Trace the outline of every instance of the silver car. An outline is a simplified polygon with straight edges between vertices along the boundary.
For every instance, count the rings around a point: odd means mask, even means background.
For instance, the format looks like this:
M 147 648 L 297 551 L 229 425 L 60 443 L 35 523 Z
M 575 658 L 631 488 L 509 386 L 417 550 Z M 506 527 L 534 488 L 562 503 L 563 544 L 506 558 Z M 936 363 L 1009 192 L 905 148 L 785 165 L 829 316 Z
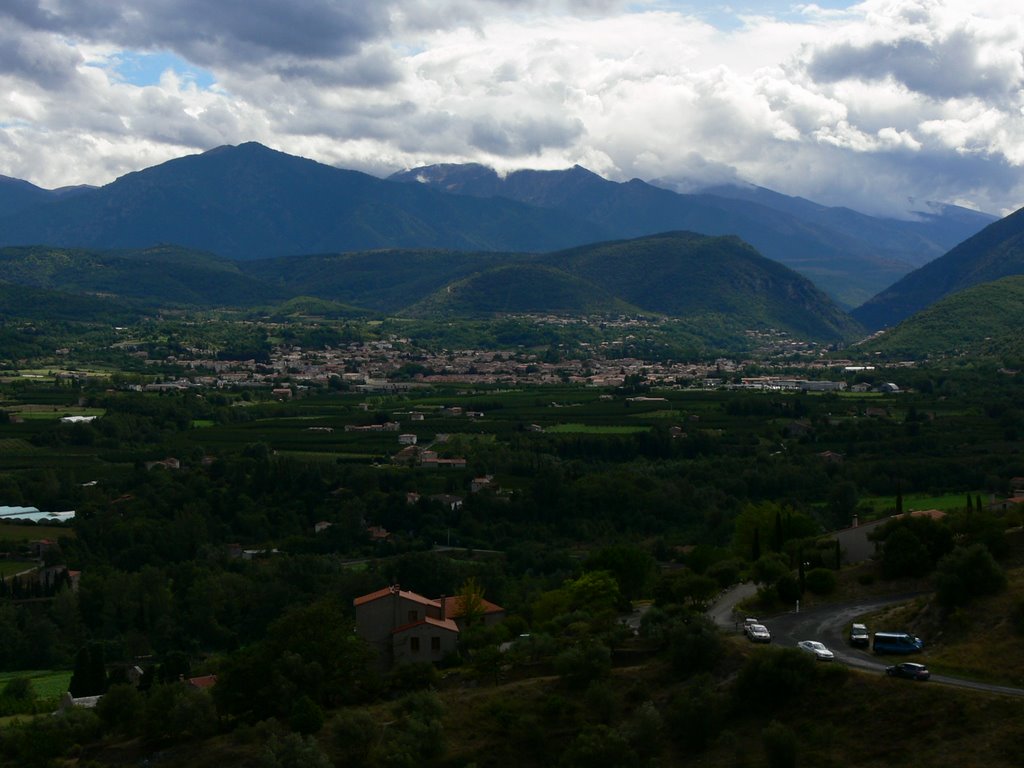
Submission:
M 814 655 L 816 659 L 824 661 L 830 661 L 834 659 L 834 653 L 819 641 L 809 640 L 804 640 L 797 643 L 798 648 Z

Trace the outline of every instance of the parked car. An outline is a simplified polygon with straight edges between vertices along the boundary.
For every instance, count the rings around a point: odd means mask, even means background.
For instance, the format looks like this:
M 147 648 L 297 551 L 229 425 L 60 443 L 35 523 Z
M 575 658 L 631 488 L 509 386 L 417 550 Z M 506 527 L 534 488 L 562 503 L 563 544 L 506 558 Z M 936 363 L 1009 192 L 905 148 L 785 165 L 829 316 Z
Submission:
M 744 626 L 744 631 L 750 641 L 756 642 L 771 643 L 771 635 L 767 627 L 759 623 L 752 623 Z
M 799 649 L 814 655 L 817 660 L 829 661 L 834 659 L 834 653 L 819 641 L 807 640 L 799 641 L 797 645 Z
M 895 665 L 886 668 L 886 674 L 893 677 L 900 677 L 915 680 L 924 681 L 930 679 L 930 672 L 924 664 L 912 662 L 906 662 Z
M 894 654 L 908 654 L 920 652 L 923 647 L 923 640 L 907 632 L 875 632 L 873 640 L 873 651 L 877 654 L 889 653 Z
M 859 647 L 868 647 L 871 642 L 870 635 L 865 624 L 861 623 L 854 623 L 851 627 L 849 641 L 852 646 Z

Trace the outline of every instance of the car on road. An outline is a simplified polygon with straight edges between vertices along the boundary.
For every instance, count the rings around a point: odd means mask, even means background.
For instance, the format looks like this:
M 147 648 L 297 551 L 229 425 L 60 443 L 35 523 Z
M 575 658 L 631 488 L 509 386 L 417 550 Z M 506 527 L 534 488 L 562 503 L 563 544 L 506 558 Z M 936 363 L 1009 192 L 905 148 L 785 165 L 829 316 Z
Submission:
M 912 662 L 904 662 L 886 668 L 886 675 L 893 677 L 899 677 L 914 680 L 924 681 L 930 679 L 930 672 L 924 664 Z
M 859 647 L 868 647 L 871 642 L 870 634 L 865 624 L 861 623 L 853 623 L 850 630 L 849 641 L 852 646 Z
M 817 660 L 829 661 L 834 659 L 834 653 L 821 642 L 812 640 L 798 641 L 797 646 L 800 650 L 813 654 Z
M 751 623 L 744 626 L 744 631 L 749 640 L 754 642 L 771 643 L 771 635 L 767 627 L 759 623 Z

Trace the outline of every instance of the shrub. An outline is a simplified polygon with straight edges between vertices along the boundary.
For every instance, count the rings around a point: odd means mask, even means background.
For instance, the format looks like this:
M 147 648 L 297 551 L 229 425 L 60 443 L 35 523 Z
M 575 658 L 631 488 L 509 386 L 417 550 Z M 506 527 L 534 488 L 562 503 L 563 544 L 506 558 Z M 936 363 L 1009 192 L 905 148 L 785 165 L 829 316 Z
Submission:
M 615 730 L 604 725 L 599 725 L 581 732 L 562 756 L 559 765 L 565 768 L 592 768 L 596 766 L 616 766 L 616 768 L 632 768 L 638 764 L 638 759 L 625 738 Z
M 97 702 L 96 713 L 108 729 L 116 731 L 126 735 L 135 735 L 141 722 L 141 716 L 144 706 L 143 695 L 133 686 L 129 684 L 118 684 L 110 687 L 106 694 Z
M 31 700 L 34 696 L 32 681 L 28 678 L 24 677 L 14 677 L 9 680 L 4 687 L 2 694 L 3 697 L 21 701 Z
M 805 585 L 807 590 L 815 594 L 822 595 L 830 594 L 835 591 L 837 583 L 835 572 L 829 569 L 821 568 L 815 568 L 806 573 L 805 578 Z
M 740 672 L 735 689 L 737 697 L 742 701 L 763 704 L 774 708 L 797 696 L 816 678 L 817 670 L 815 661 L 810 655 L 794 649 L 780 648 L 766 648 L 761 653 L 753 654 L 748 660 Z
M 259 763 L 260 768 L 331 768 L 331 762 L 323 752 L 314 738 L 296 733 L 288 733 L 281 735 L 272 732 L 265 745 Z
M 594 642 L 586 642 L 565 651 L 555 658 L 555 670 L 560 676 L 564 684 L 573 689 L 582 690 L 589 686 L 593 681 L 605 678 L 610 674 L 611 666 L 611 654 L 609 649 L 604 645 Z
M 968 547 L 958 547 L 940 560 L 935 573 L 935 581 L 937 597 L 940 603 L 947 607 L 964 606 L 976 597 L 998 593 L 1005 588 L 1007 582 L 1005 573 L 983 544 L 975 544 Z
M 797 750 L 797 742 L 795 734 L 791 729 L 775 720 L 762 730 L 762 740 L 769 768 L 794 768 L 796 764 Z
M 671 661 L 675 673 L 682 677 L 688 677 L 699 672 L 709 671 L 714 668 L 722 654 L 722 640 L 716 628 L 705 617 L 694 617 L 688 620 L 679 622 L 674 626 L 669 635 Z
M 707 747 L 720 731 L 723 718 L 720 698 L 714 691 L 712 678 L 707 674 L 696 676 L 683 692 L 674 697 L 668 709 L 666 717 L 670 732 L 681 747 L 691 752 L 701 752 Z
M 439 683 L 440 676 L 435 666 L 429 662 L 416 662 L 414 663 L 406 663 L 398 665 L 391 674 L 390 687 L 394 690 L 401 692 L 426 689 L 434 687 Z
M 366 711 L 358 710 L 343 710 L 326 725 L 330 743 L 336 752 L 335 764 L 342 768 L 367 766 L 373 745 L 381 733 L 381 724 Z

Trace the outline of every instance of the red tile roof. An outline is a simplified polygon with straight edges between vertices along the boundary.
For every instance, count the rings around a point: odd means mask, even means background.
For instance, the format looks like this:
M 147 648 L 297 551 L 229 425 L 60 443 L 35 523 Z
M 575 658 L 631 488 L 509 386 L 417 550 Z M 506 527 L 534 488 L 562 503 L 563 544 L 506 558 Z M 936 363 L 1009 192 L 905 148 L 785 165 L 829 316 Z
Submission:
M 217 681 L 217 677 L 214 673 L 210 675 L 194 677 L 188 679 L 188 684 L 193 687 L 201 689 L 211 688 Z
M 462 604 L 462 600 L 460 596 L 444 597 L 444 615 L 450 618 L 458 618 L 465 615 Z M 505 608 L 481 598 L 481 604 L 484 614 L 490 614 L 503 612 Z
M 397 592 L 402 598 L 428 606 L 437 608 L 439 611 L 441 607 L 439 602 L 435 600 L 431 600 L 416 593 L 409 591 L 401 590 L 396 584 L 354 599 L 353 605 L 357 607 L 364 604 L 389 596 Z

